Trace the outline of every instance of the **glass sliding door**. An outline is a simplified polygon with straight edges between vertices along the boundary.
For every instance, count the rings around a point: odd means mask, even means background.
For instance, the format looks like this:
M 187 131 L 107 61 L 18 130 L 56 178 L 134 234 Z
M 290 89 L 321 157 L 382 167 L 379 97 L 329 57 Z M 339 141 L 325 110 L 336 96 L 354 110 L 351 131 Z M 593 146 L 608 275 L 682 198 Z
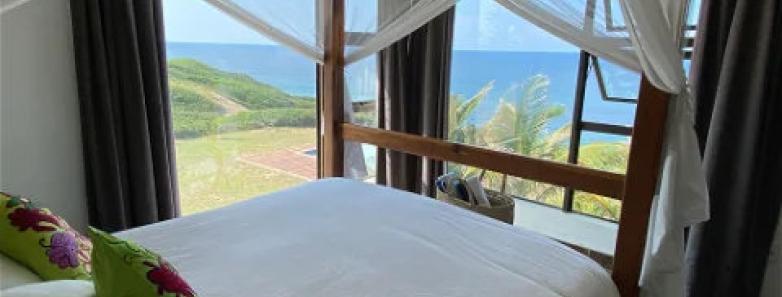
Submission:
M 181 204 L 184 215 L 213 209 L 270 192 L 293 186 L 317 178 L 316 123 L 316 76 L 314 63 L 254 32 L 203 1 L 181 0 L 167 0 L 163 3 L 167 38 L 168 76 L 175 134 L 178 176 Z

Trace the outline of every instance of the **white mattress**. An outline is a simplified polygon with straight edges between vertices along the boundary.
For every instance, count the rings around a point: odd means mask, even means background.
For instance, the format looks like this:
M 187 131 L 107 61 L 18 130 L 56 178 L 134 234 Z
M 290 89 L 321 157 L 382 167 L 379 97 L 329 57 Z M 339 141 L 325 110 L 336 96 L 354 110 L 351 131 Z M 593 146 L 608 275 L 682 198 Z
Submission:
M 313 182 L 213 211 L 122 232 L 119 236 L 133 240 L 159 253 L 173 263 L 201 297 L 268 296 L 438 296 L 611 297 L 619 295 L 607 272 L 590 259 L 548 238 L 424 197 L 383 187 L 342 179 L 327 179 Z

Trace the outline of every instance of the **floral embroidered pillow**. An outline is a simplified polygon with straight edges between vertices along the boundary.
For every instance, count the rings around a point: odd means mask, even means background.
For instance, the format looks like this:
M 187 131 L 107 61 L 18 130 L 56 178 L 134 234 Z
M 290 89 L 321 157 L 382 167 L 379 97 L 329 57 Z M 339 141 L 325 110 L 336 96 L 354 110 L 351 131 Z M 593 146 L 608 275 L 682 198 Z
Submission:
M 93 256 L 94 282 L 97 297 L 150 297 L 154 296 L 171 297 L 196 297 L 195 293 L 188 283 L 183 279 L 172 265 L 153 252 L 130 241 L 120 239 L 94 228 L 90 228 L 89 235 L 94 245 Z
M 44 280 L 91 279 L 90 268 L 92 245 L 88 238 L 80 234 L 72 228 L 61 218 L 51 213 L 48 209 L 35 207 L 29 200 L 16 196 L 0 192 L 0 240 L 0 252 L 32 270 Z

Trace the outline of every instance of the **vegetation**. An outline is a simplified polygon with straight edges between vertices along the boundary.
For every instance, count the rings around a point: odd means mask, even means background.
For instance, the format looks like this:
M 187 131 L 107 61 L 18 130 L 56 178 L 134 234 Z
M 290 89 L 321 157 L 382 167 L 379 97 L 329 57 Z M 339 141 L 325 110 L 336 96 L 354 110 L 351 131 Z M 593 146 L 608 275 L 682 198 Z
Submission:
M 178 59 L 169 61 L 168 66 L 169 83 L 174 121 L 174 130 L 177 138 L 191 138 L 223 132 L 272 127 L 314 127 L 316 121 L 315 102 L 313 98 L 290 95 L 274 87 L 257 81 L 247 75 L 227 72 L 216 69 L 192 59 Z
M 486 97 L 493 87 L 493 83 L 489 83 L 469 99 L 465 100 L 460 96 L 452 96 L 449 127 L 450 140 L 487 147 L 497 150 L 517 153 L 522 155 L 564 162 L 567 158 L 571 126 L 567 124 L 554 130 L 549 126 L 553 120 L 563 115 L 565 110 L 563 106 L 548 103 L 548 93 L 549 79 L 543 75 L 532 76 L 525 84 L 511 90 L 501 101 L 494 115 L 480 126 L 470 123 L 469 118 L 476 108 Z M 508 176 L 492 172 L 486 172 L 483 181 L 487 187 L 504 191 L 510 194 L 552 205 L 560 206 L 563 202 L 564 188 L 552 185 Z M 617 172 L 624 172 L 627 161 L 628 148 L 627 144 L 618 142 L 593 142 L 581 146 L 579 162 L 584 166 Z M 577 192 L 575 196 L 574 208 L 581 212 L 611 219 L 618 219 L 620 203 L 612 199 L 593 194 Z M 480 174 L 483 170 L 461 165 L 449 165 L 449 170 L 454 171 L 466 176 Z
M 279 171 L 247 163 L 243 156 L 260 155 L 293 147 L 315 147 L 315 128 L 292 128 L 280 127 L 272 129 L 264 129 L 216 134 L 190 139 L 177 139 L 176 144 L 178 179 L 183 214 L 190 214 L 224 206 L 263 194 L 284 189 L 305 182 L 302 178 Z
M 183 59 L 169 61 L 169 83 L 175 132 L 177 139 L 177 164 L 184 213 L 191 213 L 221 206 L 264 193 L 285 188 L 304 181 L 299 177 L 244 162 L 242 157 L 297 147 L 311 147 L 315 145 L 316 108 L 314 98 L 294 96 L 244 75 L 222 71 L 194 60 Z M 452 96 L 449 113 L 449 136 L 451 140 L 534 157 L 562 161 L 566 161 L 571 127 L 567 125 L 554 129 L 550 126 L 553 120 L 563 115 L 564 107 L 548 103 L 549 80 L 544 76 L 533 76 L 524 84 L 510 91 L 503 97 L 492 118 L 479 125 L 469 119 L 494 87 L 491 81 L 472 97 Z M 502 189 L 511 194 L 553 205 L 561 205 L 564 191 L 561 187 L 488 172 L 484 176 L 484 182 L 489 188 Z M 580 146 L 580 161 L 582 165 L 616 172 L 624 172 L 627 161 L 628 145 L 620 142 L 594 142 Z M 577 191 L 573 207 L 578 211 L 611 219 L 618 219 L 620 206 L 618 201 L 597 195 Z M 375 112 L 354 113 L 354 121 L 366 125 L 377 125 Z M 449 169 L 465 175 L 482 174 L 480 169 L 449 163 Z
M 312 107 L 314 103 L 311 98 L 290 95 L 272 86 L 257 81 L 248 75 L 222 71 L 211 67 L 196 60 L 190 59 L 176 59 L 169 61 L 168 70 L 169 80 L 191 82 L 221 95 L 229 97 L 238 103 L 250 109 L 276 108 L 283 107 Z

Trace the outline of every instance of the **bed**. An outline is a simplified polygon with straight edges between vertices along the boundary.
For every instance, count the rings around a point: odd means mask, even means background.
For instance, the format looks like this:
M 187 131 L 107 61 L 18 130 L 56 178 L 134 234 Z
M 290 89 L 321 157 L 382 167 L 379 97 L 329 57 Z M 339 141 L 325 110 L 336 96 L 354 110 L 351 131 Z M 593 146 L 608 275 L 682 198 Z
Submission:
M 228 207 L 122 232 L 118 236 L 133 240 L 156 251 L 173 263 L 201 296 L 212 297 L 237 296 L 440 296 L 613 297 L 619 295 L 609 275 L 601 266 L 577 252 L 541 235 L 525 230 L 418 195 L 347 179 L 332 178 L 320 180 L 232 205 Z

